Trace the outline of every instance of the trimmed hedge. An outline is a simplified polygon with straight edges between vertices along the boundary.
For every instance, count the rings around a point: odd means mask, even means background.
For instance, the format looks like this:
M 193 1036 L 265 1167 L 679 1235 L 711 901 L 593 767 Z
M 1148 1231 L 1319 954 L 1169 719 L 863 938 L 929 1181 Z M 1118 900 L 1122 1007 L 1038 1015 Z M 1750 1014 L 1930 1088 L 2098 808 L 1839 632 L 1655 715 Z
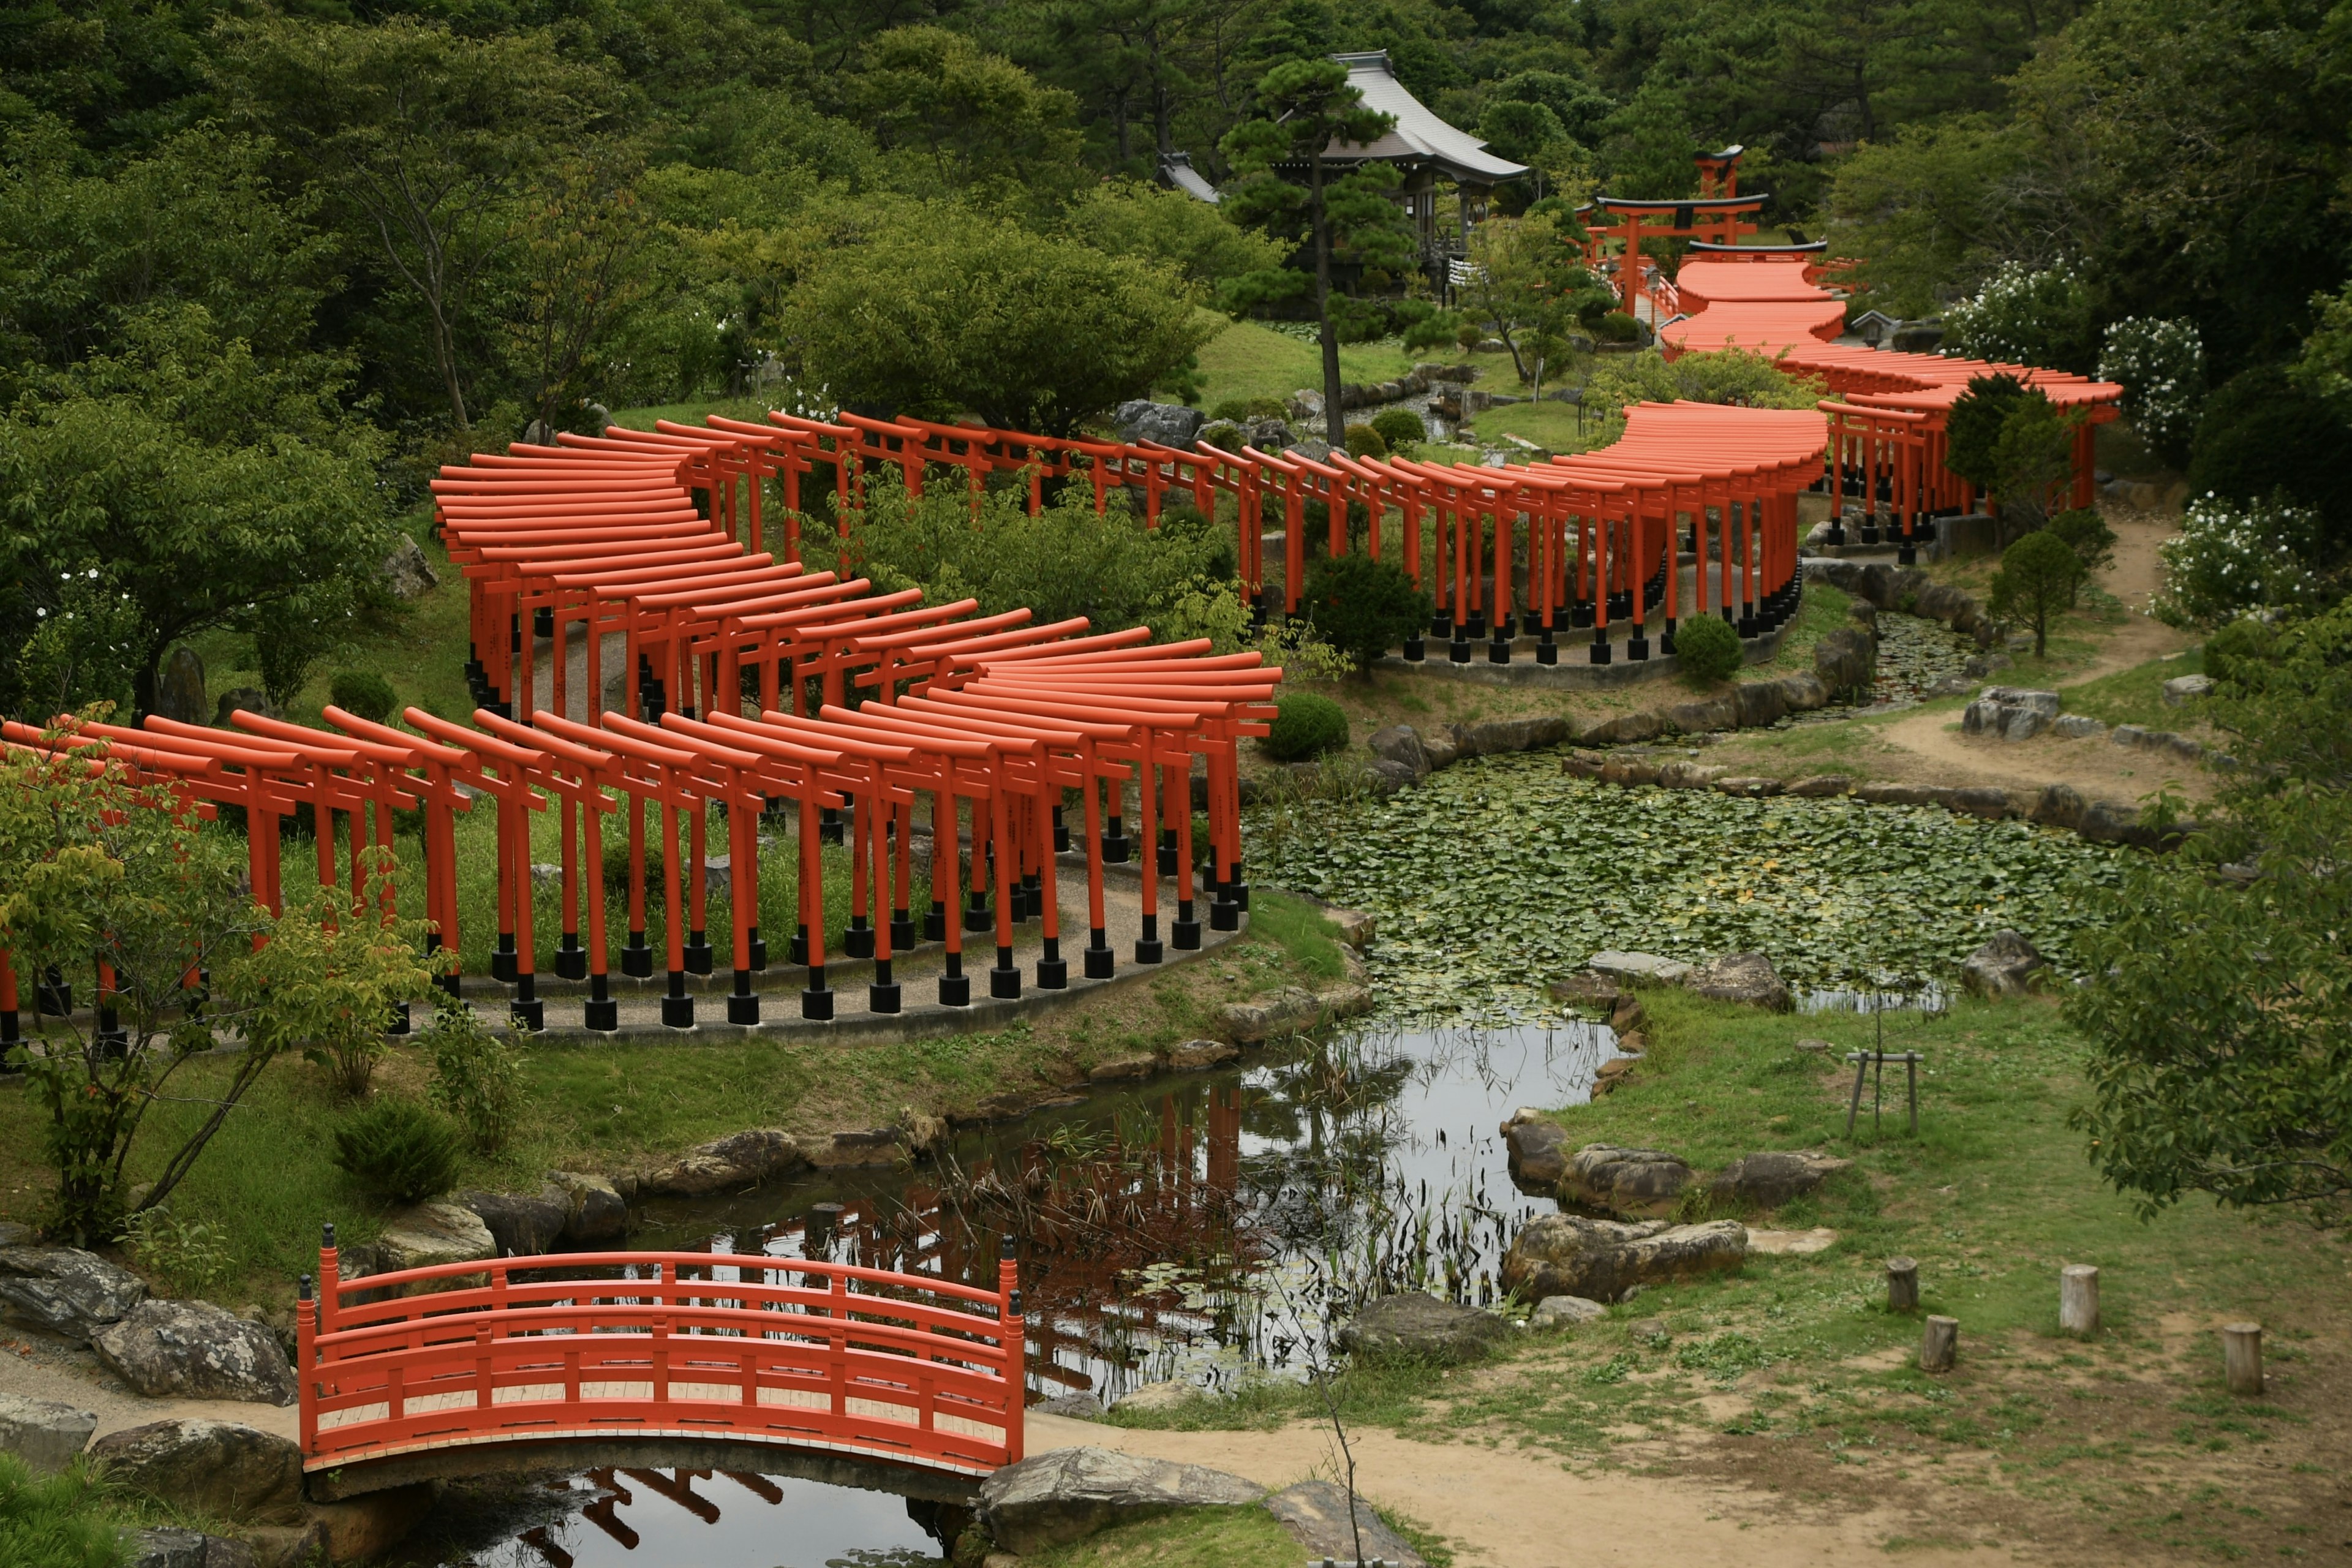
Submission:
M 1333 700 L 1309 693 L 1297 693 L 1277 700 L 1277 713 L 1261 744 L 1272 755 L 1284 762 L 1300 761 L 1347 746 L 1349 737 L 1349 726 L 1344 710 Z
M 1685 620 L 1676 628 L 1675 655 L 1680 672 L 1696 681 L 1709 683 L 1725 680 L 1743 666 L 1744 651 L 1735 628 L 1717 616 L 1706 614 Z

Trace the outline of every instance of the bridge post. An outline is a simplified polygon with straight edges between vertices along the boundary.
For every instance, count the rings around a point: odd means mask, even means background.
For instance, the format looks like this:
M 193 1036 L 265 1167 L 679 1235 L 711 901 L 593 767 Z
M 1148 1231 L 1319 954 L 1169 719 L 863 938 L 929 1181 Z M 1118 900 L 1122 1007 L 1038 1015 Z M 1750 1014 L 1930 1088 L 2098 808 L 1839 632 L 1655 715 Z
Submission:
M 315 1398 L 316 1340 L 314 1283 L 312 1276 L 305 1275 L 299 1279 L 296 1315 L 299 1440 L 301 1452 L 306 1458 L 314 1451 L 317 1416 Z
M 1014 1237 L 1008 1234 L 1003 1237 L 999 1275 L 1000 1300 L 1000 1348 L 1003 1354 L 1006 1405 L 1004 1429 L 1005 1463 L 1018 1463 L 1025 1453 L 1025 1339 Z

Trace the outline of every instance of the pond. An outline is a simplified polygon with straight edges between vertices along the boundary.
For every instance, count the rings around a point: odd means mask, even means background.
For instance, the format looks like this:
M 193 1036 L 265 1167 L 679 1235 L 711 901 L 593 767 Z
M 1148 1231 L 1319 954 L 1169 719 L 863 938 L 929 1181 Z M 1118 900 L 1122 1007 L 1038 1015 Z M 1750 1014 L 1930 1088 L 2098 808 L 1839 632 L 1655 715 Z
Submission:
M 1419 1288 L 1466 1301 L 1491 1302 L 1510 1237 L 1553 1202 L 1519 1194 L 1509 1181 L 1498 1127 L 1520 1105 L 1550 1107 L 1586 1100 L 1601 1064 L 1619 1053 L 1606 1026 L 1570 1018 L 1551 1026 L 1483 1031 L 1376 1029 L 1260 1052 L 1247 1065 L 1078 1099 L 1004 1125 L 966 1131 L 936 1163 L 914 1171 L 851 1173 L 719 1199 L 654 1202 L 638 1210 L 633 1247 L 816 1256 L 993 1283 L 1002 1234 L 1015 1234 L 1028 1319 L 1031 1399 L 1089 1394 L 1106 1404 L 1145 1384 L 1171 1380 L 1224 1389 L 1249 1376 L 1302 1377 L 1307 1349 L 1326 1325 L 1373 1293 Z M 694 1562 L 748 1568 L 931 1563 L 944 1543 L 927 1533 L 920 1503 L 807 1481 L 703 1471 L 593 1471 L 534 1485 L 439 1526 L 412 1562 L 518 1568 L 540 1564 Z

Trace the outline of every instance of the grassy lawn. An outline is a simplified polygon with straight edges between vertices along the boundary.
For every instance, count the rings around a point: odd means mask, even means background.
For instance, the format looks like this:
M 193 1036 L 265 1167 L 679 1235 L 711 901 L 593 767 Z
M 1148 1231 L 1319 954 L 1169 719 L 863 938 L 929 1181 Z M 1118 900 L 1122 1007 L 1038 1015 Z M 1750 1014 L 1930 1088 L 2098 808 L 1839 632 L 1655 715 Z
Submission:
M 1262 1508 L 1253 1507 L 1197 1509 L 1116 1527 L 1088 1538 L 1021 1559 L 1024 1568 L 1297 1568 L 1303 1549 L 1272 1516 Z
M 617 410 L 611 415 L 613 423 L 628 429 L 652 430 L 659 420 L 680 424 L 701 425 L 708 416 L 714 415 L 751 422 L 763 422 L 772 402 L 761 395 L 729 398 L 713 398 Z
M 1227 321 L 1219 334 L 1199 352 L 1199 363 L 1204 384 L 1199 405 L 1207 410 L 1228 399 L 1287 398 L 1298 389 L 1319 389 L 1322 384 L 1320 351 L 1316 344 L 1249 321 Z M 1408 372 L 1417 358 L 1394 343 L 1342 344 L 1340 353 L 1342 381 L 1351 384 L 1391 380 Z
M 1215 956 L 1001 1032 L 852 1047 L 712 1035 L 640 1045 L 539 1044 L 525 1052 L 530 1108 L 511 1144 L 496 1158 L 467 1157 L 458 1185 L 531 1191 L 547 1169 L 625 1173 L 728 1132 L 761 1125 L 810 1133 L 902 1122 L 910 1112 L 955 1115 L 1000 1089 L 1067 1085 L 1096 1062 L 1137 1055 L 1202 1033 L 1217 1003 L 1278 985 L 1329 980 L 1343 969 L 1330 923 L 1311 906 L 1265 888 L 1254 892 L 1251 931 Z M 218 1134 L 170 1204 L 177 1219 L 220 1227 L 227 1281 L 212 1292 L 227 1303 L 283 1304 L 311 1254 L 320 1220 L 335 1219 L 353 1243 L 373 1239 L 384 1217 L 332 1163 L 333 1129 L 346 1111 L 318 1070 L 291 1055 L 274 1063 Z M 40 1100 L 16 1077 L 0 1092 L 0 1218 L 37 1222 L 54 1178 L 42 1155 Z M 130 1163 L 129 1181 L 147 1181 L 209 1108 L 206 1096 L 227 1079 L 234 1060 L 225 1054 L 195 1059 L 172 1080 L 173 1100 L 156 1107 Z M 430 1071 L 412 1037 L 390 1048 L 377 1072 L 378 1091 L 423 1096 Z M 772 969 L 769 985 L 792 984 Z
M 2084 1048 L 2047 1002 L 1961 1005 L 1948 1016 L 1892 1016 L 1886 1047 L 1924 1051 L 1920 1133 L 1909 1135 L 1893 1073 L 1887 1114 L 1874 1125 L 1868 1089 L 1853 1137 L 1844 1131 L 1851 1073 L 1838 1053 L 1871 1042 L 1872 1021 L 1848 1015 L 1777 1016 L 1653 992 L 1646 1060 L 1615 1095 L 1556 1113 L 1572 1140 L 1672 1150 L 1703 1171 L 1757 1149 L 1817 1147 L 1853 1160 L 1853 1168 L 1764 1222 L 1784 1227 L 1833 1226 L 1837 1244 L 1816 1257 L 1752 1257 L 1741 1275 L 1652 1289 L 1583 1331 L 1530 1339 L 1498 1365 L 1447 1376 L 1407 1368 L 1351 1371 L 1343 1395 L 1352 1419 L 1439 1442 L 1513 1443 L 1554 1452 L 1569 1466 L 1662 1467 L 1860 1507 L 1894 1500 L 1945 1521 L 1958 1539 L 2081 1542 L 2101 1560 L 2160 1549 L 2202 1556 L 2298 1555 L 2315 1530 L 2340 1531 L 2332 1489 L 2310 1486 L 2311 1474 L 2339 1474 L 2343 1432 L 2346 1243 L 2283 1215 L 2243 1215 L 2195 1200 L 2145 1221 L 2093 1174 L 2065 1116 L 2082 1098 Z M 1886 1310 L 1882 1259 L 1899 1253 L 1918 1259 L 1924 1310 L 1960 1320 L 1959 1368 L 1940 1378 L 1916 1370 L 1919 1318 Z M 1283 1386 L 1124 1425 L 1264 1426 L 1313 1417 L 1306 1394 Z M 2274 1378 L 2266 1398 L 2235 1401 L 2222 1392 L 2216 1324 L 2260 1320 Z M 2057 1336 L 2058 1268 L 2075 1261 L 2102 1268 L 2103 1331 L 2086 1342 Z M 1831 1042 L 1827 1053 L 1798 1049 L 1806 1037 Z
M 1582 451 L 1601 437 L 1601 422 L 1587 415 L 1580 419 L 1578 406 L 1548 399 L 1543 401 L 1495 406 L 1476 416 L 1473 424 L 1477 436 L 1489 444 L 1500 444 L 1506 436 L 1517 437 L 1554 454 Z
M 2170 707 L 2162 700 L 2162 683 L 2187 675 L 2202 673 L 2201 647 L 2168 658 L 2156 659 L 2064 689 L 2064 710 L 2085 714 L 2112 725 L 2128 723 L 2161 730 L 2187 731 L 2201 721 L 2207 704 L 2202 699 Z

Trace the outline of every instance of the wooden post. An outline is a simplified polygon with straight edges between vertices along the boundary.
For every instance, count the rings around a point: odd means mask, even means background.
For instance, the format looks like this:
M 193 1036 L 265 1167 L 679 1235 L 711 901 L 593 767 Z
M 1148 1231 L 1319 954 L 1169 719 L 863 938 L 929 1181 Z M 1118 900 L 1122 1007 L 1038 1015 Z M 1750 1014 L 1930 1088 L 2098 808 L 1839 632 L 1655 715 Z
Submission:
M 1916 1261 L 1909 1257 L 1895 1257 L 1886 1261 L 1888 1308 L 1891 1312 L 1906 1313 L 1917 1310 L 1919 1303 Z
M 2224 1325 L 2221 1331 L 2223 1343 L 2226 1382 L 2229 1391 L 2236 1394 L 2261 1395 L 2264 1391 L 2261 1341 L 2262 1330 L 2258 1323 L 2240 1322 Z
M 2078 1338 L 2095 1338 L 2100 1327 L 2099 1273 L 2097 1267 L 2075 1264 L 2063 1267 L 2061 1282 L 2060 1327 L 2062 1334 Z
M 1948 1316 L 1932 1315 L 1926 1320 L 1919 1354 L 1920 1370 L 1930 1373 L 1949 1372 L 1955 1365 L 1958 1326 L 1957 1320 Z

